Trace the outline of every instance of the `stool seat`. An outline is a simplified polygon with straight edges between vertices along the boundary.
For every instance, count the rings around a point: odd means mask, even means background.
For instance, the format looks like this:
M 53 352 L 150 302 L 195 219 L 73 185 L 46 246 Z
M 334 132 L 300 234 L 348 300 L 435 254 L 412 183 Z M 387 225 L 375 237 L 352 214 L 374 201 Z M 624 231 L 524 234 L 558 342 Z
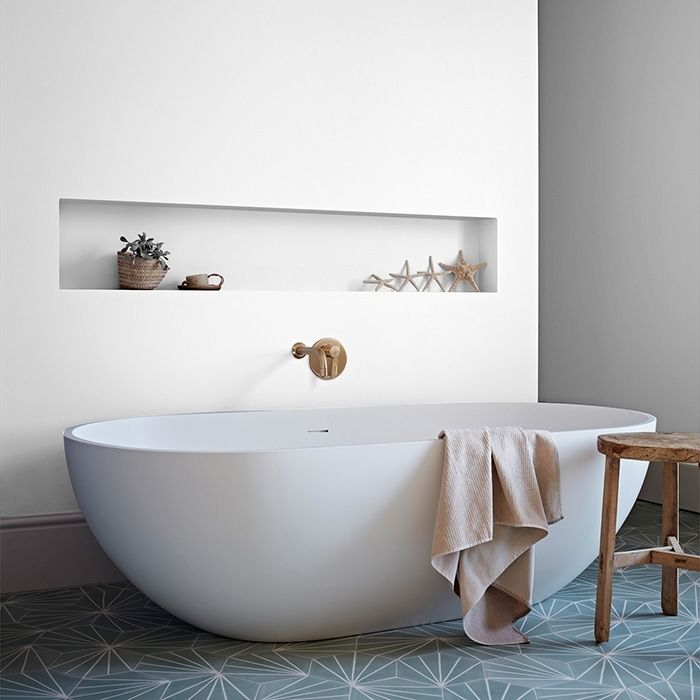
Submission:
M 665 433 L 643 432 L 637 433 L 606 434 L 598 436 L 598 451 L 606 455 L 623 459 L 670 462 L 686 462 L 693 463 L 700 462 L 700 435 L 693 433 Z
M 661 568 L 661 611 L 667 615 L 678 615 L 678 568 L 700 571 L 700 556 L 685 553 L 678 540 L 679 528 L 679 462 L 700 463 L 700 433 L 664 433 L 646 432 L 637 433 L 603 434 L 598 437 L 598 451 L 605 455 L 605 465 L 601 519 L 599 566 L 594 630 L 596 642 L 603 642 L 609 639 L 613 573 L 615 568 L 644 564 L 658 564 Z M 616 517 L 621 459 L 662 462 L 662 502 L 660 546 L 630 551 L 615 552 Z

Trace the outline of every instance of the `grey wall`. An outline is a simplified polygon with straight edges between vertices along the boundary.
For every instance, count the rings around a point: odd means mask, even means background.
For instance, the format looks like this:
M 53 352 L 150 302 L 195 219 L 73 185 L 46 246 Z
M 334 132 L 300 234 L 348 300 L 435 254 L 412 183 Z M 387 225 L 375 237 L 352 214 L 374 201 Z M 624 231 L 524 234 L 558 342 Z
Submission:
M 700 1 L 691 0 L 540 0 L 540 301 L 539 400 L 611 405 L 646 410 L 658 416 L 660 430 L 700 432 Z M 697 508 L 698 487 L 688 482 L 683 489 L 684 506 Z M 650 477 L 642 495 L 652 499 L 657 488 Z

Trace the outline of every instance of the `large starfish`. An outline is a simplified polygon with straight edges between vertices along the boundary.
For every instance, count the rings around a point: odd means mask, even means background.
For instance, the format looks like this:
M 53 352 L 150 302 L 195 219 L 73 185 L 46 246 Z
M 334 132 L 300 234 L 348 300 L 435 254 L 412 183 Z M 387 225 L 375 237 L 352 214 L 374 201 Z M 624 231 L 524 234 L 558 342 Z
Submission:
M 476 265 L 468 263 L 464 257 L 462 249 L 458 254 L 458 262 L 454 265 L 447 265 L 443 263 L 439 263 L 442 268 L 454 275 L 454 279 L 448 291 L 453 293 L 461 280 L 467 283 L 478 293 L 480 290 L 474 276 L 477 272 L 486 266 L 485 261 Z
M 364 280 L 363 284 L 375 284 L 375 292 L 380 290 L 383 286 L 393 291 L 398 291 L 391 283 L 390 285 L 391 280 L 382 278 L 375 274 L 371 274 L 369 279 Z
M 389 273 L 391 277 L 397 280 L 403 280 L 397 291 L 402 291 L 405 286 L 409 283 L 413 286 L 416 291 L 420 291 L 419 287 L 414 280 L 417 277 L 422 276 L 422 273 L 417 273 L 411 274 L 408 260 L 405 260 L 401 273 Z
M 426 278 L 425 284 L 420 291 L 429 291 L 433 281 L 435 281 L 440 288 L 442 292 L 445 292 L 445 288 L 439 277 L 449 273 L 443 272 L 435 272 L 432 256 L 429 256 L 429 264 L 427 270 L 419 273 L 418 274 Z

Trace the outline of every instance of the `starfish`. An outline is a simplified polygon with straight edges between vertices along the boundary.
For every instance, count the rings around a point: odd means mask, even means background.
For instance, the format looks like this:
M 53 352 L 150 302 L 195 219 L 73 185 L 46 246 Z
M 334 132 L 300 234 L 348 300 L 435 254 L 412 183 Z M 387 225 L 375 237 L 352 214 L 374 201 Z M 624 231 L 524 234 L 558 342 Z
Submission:
M 364 280 L 363 284 L 375 284 L 375 292 L 379 291 L 382 287 L 386 287 L 393 291 L 398 291 L 395 287 L 390 284 L 391 280 L 382 278 L 375 274 L 371 274 L 369 279 Z
M 419 286 L 415 283 L 414 278 L 422 276 L 422 273 L 417 273 L 411 274 L 410 271 L 408 260 L 405 260 L 401 273 L 390 273 L 390 276 L 398 280 L 403 280 L 403 281 L 397 291 L 402 291 L 405 286 L 409 283 L 413 286 L 416 291 L 420 291 Z
M 453 292 L 461 281 L 467 282 L 475 291 L 479 292 L 480 290 L 475 280 L 474 275 L 480 270 L 486 266 L 485 261 L 476 265 L 468 263 L 464 257 L 462 249 L 458 254 L 458 262 L 454 265 L 447 265 L 439 262 L 441 268 L 454 274 L 454 279 L 448 291 Z
M 427 271 L 419 272 L 418 274 L 427 278 L 425 283 L 421 291 L 426 291 L 430 289 L 430 286 L 434 280 L 444 293 L 446 289 L 438 277 L 449 273 L 443 272 L 435 272 L 433 262 L 432 256 L 429 256 L 429 263 Z

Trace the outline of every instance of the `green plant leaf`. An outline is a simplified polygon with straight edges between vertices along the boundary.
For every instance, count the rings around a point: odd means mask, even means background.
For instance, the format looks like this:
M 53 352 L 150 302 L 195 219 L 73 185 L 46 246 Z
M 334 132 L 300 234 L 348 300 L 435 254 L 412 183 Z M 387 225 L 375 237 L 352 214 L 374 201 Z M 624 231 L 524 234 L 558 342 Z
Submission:
M 163 242 L 154 243 L 154 237 L 147 237 L 146 233 L 142 231 L 135 240 L 129 241 L 125 236 L 121 236 L 120 240 L 126 244 L 119 252 L 124 253 L 129 253 L 132 257 L 132 265 L 135 261 L 136 257 L 148 260 L 158 261 L 167 270 L 168 268 L 165 261 L 170 253 L 162 250 Z

